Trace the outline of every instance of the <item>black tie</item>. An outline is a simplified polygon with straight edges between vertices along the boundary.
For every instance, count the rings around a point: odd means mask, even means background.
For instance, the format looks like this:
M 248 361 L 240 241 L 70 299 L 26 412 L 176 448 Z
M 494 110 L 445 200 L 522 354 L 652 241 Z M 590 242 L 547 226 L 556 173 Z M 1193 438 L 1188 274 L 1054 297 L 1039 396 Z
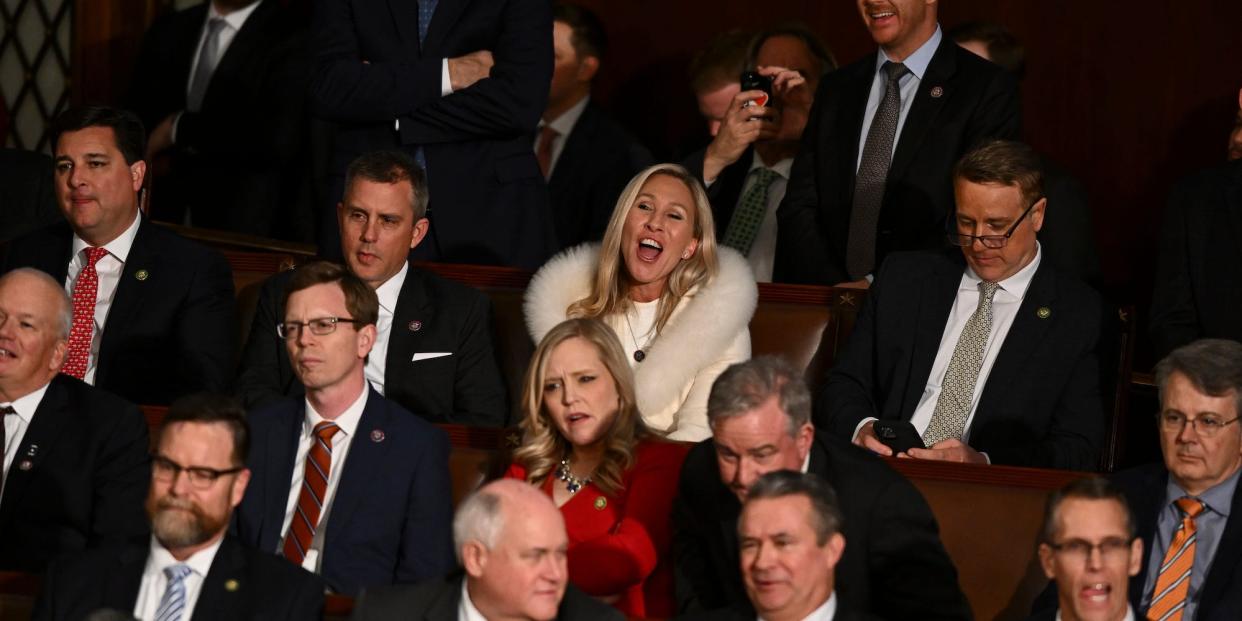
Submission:
M 887 74 L 884 94 L 868 132 L 855 182 L 847 248 L 847 270 L 851 279 L 857 280 L 874 271 L 875 265 L 877 225 L 885 190 L 886 178 L 890 167 L 901 106 L 899 79 L 909 71 L 903 64 L 886 61 L 882 68 Z
M 8 406 L 0 406 L 0 491 L 3 491 L 3 482 L 5 478 L 4 474 L 2 470 L 5 457 L 5 451 L 7 444 L 7 434 L 4 422 L 9 414 L 16 414 L 15 409 L 10 405 Z

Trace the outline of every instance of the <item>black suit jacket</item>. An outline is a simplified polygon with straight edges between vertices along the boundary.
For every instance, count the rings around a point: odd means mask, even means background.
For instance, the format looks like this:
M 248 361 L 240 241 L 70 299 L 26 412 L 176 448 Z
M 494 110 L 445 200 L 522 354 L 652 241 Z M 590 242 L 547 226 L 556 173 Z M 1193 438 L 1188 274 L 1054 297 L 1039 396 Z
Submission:
M 231 271 L 222 255 L 153 224 L 143 217 L 133 242 L 104 325 L 94 385 L 140 404 L 167 404 L 181 396 L 198 391 L 226 392 L 231 384 L 237 336 L 235 304 Z M 65 282 L 72 257 L 72 228 L 62 222 L 19 238 L 10 244 L 2 272 L 19 267 L 34 267 L 51 275 L 59 283 Z
M 45 154 L 15 149 L 0 148 L 0 242 L 5 242 L 31 231 L 61 220 L 63 217 L 58 209 L 54 189 L 52 159 Z
M 546 105 L 552 69 L 552 20 L 549 0 L 439 0 L 424 43 L 420 46 L 418 34 L 418 3 L 401 0 L 316 0 L 312 30 L 315 70 L 310 91 L 316 114 L 338 125 L 329 168 L 330 203 L 340 199 L 345 168 L 354 157 L 372 150 L 402 148 L 412 154 L 423 147 L 428 171 L 432 232 L 414 253 L 420 259 L 538 268 L 552 253 L 556 244 L 545 184 L 532 149 L 533 132 Z M 441 61 L 481 50 L 491 50 L 495 61 L 488 77 L 463 90 L 441 97 Z M 335 233 L 322 237 L 321 244 L 340 244 Z
M 890 251 L 944 248 L 945 225 L 955 206 L 950 172 L 959 157 L 976 142 L 991 137 L 1018 139 L 1020 126 L 1019 100 L 1015 82 L 1003 69 L 960 48 L 945 35 L 928 66 L 897 141 L 878 222 L 876 245 L 876 268 Z M 779 213 L 776 281 L 833 284 L 849 280 L 846 268 L 847 241 L 862 126 L 876 65 L 875 53 L 822 78 Z
M 449 441 L 445 433 L 371 390 L 353 439 L 327 520 L 319 571 L 332 591 L 355 597 L 363 587 L 416 582 L 444 574 L 453 566 L 451 489 L 448 468 Z M 234 515 L 234 530 L 243 542 L 266 552 L 278 552 L 282 543 L 282 530 L 294 467 L 305 468 L 305 463 L 294 463 L 305 417 L 305 399 L 288 399 L 251 413 L 252 447 L 248 463 L 252 476 L 243 501 Z
M 1235 493 L 1230 510 L 1230 517 L 1222 534 L 1213 562 L 1202 587 L 1196 617 L 1197 621 L 1221 621 L 1242 619 L 1242 518 L 1234 518 L 1242 515 L 1242 493 Z M 1139 574 L 1131 579 L 1129 591 L 1131 602 L 1137 612 L 1146 613 L 1140 606 L 1157 524 L 1158 514 L 1163 507 L 1169 473 L 1162 464 L 1154 464 L 1117 473 L 1112 481 L 1126 496 L 1136 523 L 1136 532 L 1144 543 L 1144 557 Z
M 835 584 L 841 608 L 868 612 L 892 619 L 970 619 L 970 609 L 957 584 L 957 574 L 940 541 L 936 521 L 922 496 L 912 485 L 872 454 L 820 432 L 811 447 L 809 471 L 825 478 L 836 490 L 844 517 L 845 550 L 835 571 Z M 683 465 L 678 496 L 674 509 L 674 562 L 679 610 L 686 612 L 733 607 L 751 610 L 740 575 L 737 527 L 740 505 L 733 494 L 721 481 L 711 438 L 694 446 Z
M 367 589 L 357 601 L 351 619 L 355 621 L 421 620 L 426 621 L 457 621 L 464 575 L 460 570 L 442 578 L 433 579 L 417 585 L 405 585 L 383 588 Z M 620 621 L 624 618 L 618 610 L 584 594 L 571 585 L 567 585 L 556 619 L 560 621 Z
M 492 347 L 490 299 L 479 291 L 411 266 L 399 294 L 385 361 L 385 396 L 431 422 L 496 427 L 505 425 L 508 409 L 505 389 Z M 251 330 L 244 351 L 236 389 L 249 409 L 286 397 L 300 397 L 305 391 L 290 366 L 285 342 L 277 336 L 274 326 L 284 318 L 283 292 L 293 272 L 285 272 L 269 278 L 263 285 Z M 452 355 L 413 361 L 415 353 L 447 353 Z
M 1178 183 L 1170 192 L 1167 211 L 1160 237 L 1159 255 L 1151 310 L 1150 331 L 1158 357 L 1200 338 L 1224 338 L 1242 341 L 1242 244 L 1237 243 L 1242 234 L 1242 159 L 1194 174 Z
M 687 614 L 676 617 L 677 621 L 755 621 L 756 615 L 754 611 L 749 608 L 731 608 Z M 860 613 L 848 610 L 843 610 L 838 606 L 832 621 L 877 621 L 881 618 L 865 613 Z
M 249 619 L 305 621 L 321 619 L 324 605 L 324 585 L 320 578 L 293 565 L 284 559 L 246 547 L 226 534 L 205 577 L 194 610 L 185 620 Z M 85 618 L 93 611 L 104 609 L 131 614 L 135 607 L 150 544 L 94 550 L 53 564 L 44 582 L 42 595 L 36 604 L 33 618 L 39 621 L 75 621 Z
M 1042 259 L 987 379 L 971 423 L 969 445 L 988 454 L 993 464 L 1084 470 L 1095 469 L 1105 433 L 1096 348 L 1101 333 L 1103 305 L 1098 295 L 1083 283 L 1061 275 Z M 858 423 L 868 416 L 888 420 L 910 420 L 923 393 L 966 265 L 959 251 L 940 253 L 896 253 L 881 268 L 843 353 L 830 373 L 817 405 L 816 422 L 842 439 L 851 438 Z
M 1092 216 L 1086 192 L 1080 182 L 1061 166 L 1045 157 L 1042 162 L 1044 177 L 1044 195 L 1047 199 L 1043 225 L 1038 235 L 1045 258 L 1062 273 L 1076 278 L 1098 288 L 1103 280 L 1093 231 Z
M 711 205 L 714 219 L 717 228 L 716 235 L 718 239 L 722 239 L 727 229 L 742 192 L 754 158 L 754 149 L 752 145 L 733 163 L 724 168 L 710 187 L 705 187 Z M 704 180 L 703 170 L 706 152 L 706 146 L 693 153 L 681 164 L 702 183 Z
M 650 152 L 593 102 L 588 102 L 566 141 L 548 182 L 551 205 L 560 248 L 566 248 L 601 239 L 621 192 L 633 176 L 654 162 Z
M 69 376 L 59 375 L 52 379 L 21 441 L 3 485 L 3 497 L 0 501 L 0 530 L 5 542 L 0 548 L 0 570 L 42 572 L 53 557 L 111 543 L 145 541 L 148 526 L 143 506 L 150 480 L 147 422 L 136 406 Z
M 167 116 L 180 112 L 170 174 L 154 179 L 154 207 L 157 219 L 180 222 L 187 206 L 192 212 L 194 226 L 238 231 L 261 236 L 273 236 L 283 208 L 291 216 L 293 204 L 309 205 L 306 149 L 307 119 L 305 96 L 310 70 L 305 42 L 308 23 L 277 0 L 261 0 L 218 62 L 198 112 L 186 111 L 187 86 L 207 18 L 207 3 L 165 15 L 155 22 L 145 36 L 137 62 L 129 106 L 139 113 L 149 132 Z

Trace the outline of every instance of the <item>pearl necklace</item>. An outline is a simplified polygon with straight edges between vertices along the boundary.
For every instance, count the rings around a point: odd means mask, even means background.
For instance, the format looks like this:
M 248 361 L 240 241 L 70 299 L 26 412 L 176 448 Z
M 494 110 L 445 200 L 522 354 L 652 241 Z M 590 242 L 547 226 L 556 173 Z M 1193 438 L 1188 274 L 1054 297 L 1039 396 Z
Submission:
M 570 470 L 568 461 L 568 457 L 561 460 L 555 475 L 559 480 L 565 482 L 567 491 L 572 495 L 579 491 L 583 487 L 591 483 L 591 477 L 580 478 L 574 475 Z

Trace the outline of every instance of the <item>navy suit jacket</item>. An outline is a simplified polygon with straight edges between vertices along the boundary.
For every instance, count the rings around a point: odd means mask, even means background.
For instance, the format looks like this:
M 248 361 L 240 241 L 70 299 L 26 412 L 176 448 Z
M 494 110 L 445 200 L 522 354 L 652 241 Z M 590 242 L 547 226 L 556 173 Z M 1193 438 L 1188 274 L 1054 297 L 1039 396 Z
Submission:
M 186 394 L 202 391 L 227 392 L 231 384 L 237 340 L 236 313 L 232 276 L 228 263 L 218 252 L 186 239 L 142 217 L 105 323 L 93 385 L 117 394 L 136 404 L 165 405 Z M 11 241 L 1 272 L 20 267 L 33 267 L 51 275 L 59 283 L 65 282 L 71 260 L 73 230 L 63 221 Z
M 311 42 L 316 66 L 311 86 L 311 103 L 317 115 L 338 125 L 329 166 L 330 203 L 340 200 L 345 168 L 354 157 L 372 150 L 401 148 L 412 154 L 421 146 L 426 158 L 432 227 L 428 239 L 415 250 L 415 259 L 506 265 L 535 269 L 556 249 L 546 186 L 531 147 L 535 129 L 546 105 L 552 70 L 552 18 L 549 0 L 439 0 L 422 46 L 418 36 L 418 3 L 407 0 L 315 0 Z M 488 49 L 496 60 L 489 77 L 447 96 L 441 96 L 442 60 Z M 334 233 L 321 239 L 321 244 L 340 244 Z
M 444 574 L 455 565 L 451 531 L 452 513 L 448 460 L 449 444 L 447 434 L 369 388 L 367 402 L 351 444 L 326 523 L 319 571 L 332 591 L 355 597 L 363 587 L 417 582 Z M 294 468 L 305 468 L 305 463 L 295 463 L 298 441 L 305 419 L 305 400 L 289 399 L 250 413 L 252 448 L 248 463 L 253 475 L 243 500 L 234 516 L 234 529 L 241 540 L 264 551 L 278 552 L 282 544 L 282 529 Z
M 1103 306 L 1098 294 L 1083 283 L 1064 276 L 1042 258 L 980 394 L 968 442 L 997 464 L 1082 470 L 1096 469 L 1104 437 L 1104 415 L 1099 386 L 1100 369 L 1096 351 L 1103 319 Z M 867 417 L 894 420 L 910 420 L 926 386 L 966 264 L 959 250 L 942 253 L 896 253 L 881 267 L 845 349 L 832 370 L 816 404 L 816 424 L 843 439 L 851 438 L 858 423 Z
M 942 249 L 947 220 L 954 210 L 951 170 L 958 159 L 975 143 L 986 138 L 1019 138 L 1020 108 L 1016 83 L 1003 69 L 959 47 L 949 36 L 944 37 L 927 68 L 896 143 L 878 221 L 875 262 L 877 270 L 890 251 Z M 859 149 L 868 98 L 875 73 L 876 52 L 824 77 L 821 81 L 784 198 L 778 210 L 778 243 L 775 281 L 831 285 L 848 280 L 846 254 Z
M 283 559 L 245 546 L 234 538 L 226 535 L 204 579 L 196 605 L 186 620 L 263 620 L 310 621 L 321 619 L 324 605 L 324 586 L 320 578 L 295 566 Z M 44 582 L 42 595 L 36 604 L 33 618 L 39 621 L 78 621 L 99 610 L 112 610 L 128 615 L 134 610 L 149 551 L 149 544 L 95 550 L 54 563 Z

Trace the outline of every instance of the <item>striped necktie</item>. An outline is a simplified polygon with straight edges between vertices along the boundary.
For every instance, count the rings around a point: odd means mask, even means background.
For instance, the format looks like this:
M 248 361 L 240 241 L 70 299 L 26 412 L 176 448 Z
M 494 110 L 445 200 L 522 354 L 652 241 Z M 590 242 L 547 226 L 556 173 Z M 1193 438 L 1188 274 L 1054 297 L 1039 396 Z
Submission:
M 1161 565 L 1153 593 L 1152 602 L 1147 613 L 1147 618 L 1156 621 L 1180 621 L 1188 595 L 1196 548 L 1196 531 L 1195 518 L 1202 513 L 1205 507 L 1201 501 L 1190 497 L 1183 497 L 1176 500 L 1175 504 L 1184 516 L 1173 536 Z
M 183 617 L 184 610 L 186 605 L 186 589 L 185 580 L 192 571 L 189 566 L 182 564 L 167 566 L 163 571 L 168 581 L 167 586 L 155 614 L 154 621 L 180 621 Z
M 296 564 L 301 565 L 310 549 L 319 521 L 325 499 L 331 464 L 332 438 L 340 428 L 332 421 L 322 421 L 314 427 L 311 447 L 307 457 L 302 485 L 293 518 L 290 524 L 283 547 L 283 555 Z

